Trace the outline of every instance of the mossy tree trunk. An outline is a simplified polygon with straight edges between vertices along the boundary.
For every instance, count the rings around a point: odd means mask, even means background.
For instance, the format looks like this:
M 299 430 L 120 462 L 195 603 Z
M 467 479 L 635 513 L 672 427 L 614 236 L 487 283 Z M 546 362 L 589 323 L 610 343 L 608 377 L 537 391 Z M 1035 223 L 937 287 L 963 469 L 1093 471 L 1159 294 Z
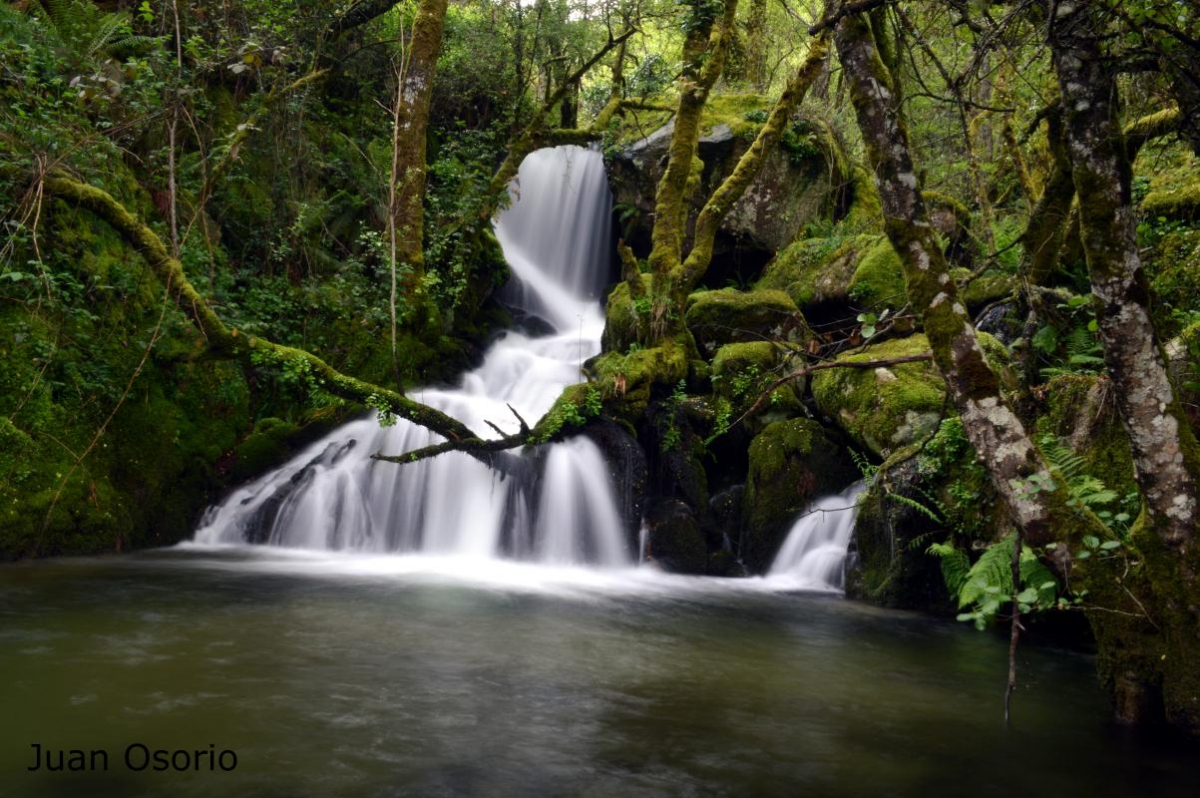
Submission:
M 1135 214 L 1131 202 L 1132 169 L 1116 114 L 1117 91 L 1111 59 L 1106 58 L 1101 43 L 1107 35 L 1092 4 L 1049 0 L 1050 46 L 1063 100 L 1065 127 L 1075 189 L 1080 199 L 1081 231 L 1107 371 L 1113 382 L 1116 405 L 1129 439 L 1136 477 L 1143 500 L 1143 512 L 1133 536 L 1147 562 L 1152 609 L 1163 632 L 1159 673 L 1141 673 L 1139 678 L 1159 683 L 1168 720 L 1200 736 L 1200 617 L 1200 550 L 1196 547 L 1198 465 L 1196 443 L 1171 384 L 1147 308 L 1148 293 L 1137 244 Z
M 1043 286 L 1057 268 L 1075 192 L 1070 163 L 1063 134 L 1061 113 L 1055 108 L 1047 117 L 1048 129 L 1047 138 L 1052 160 L 1051 171 L 1041 195 L 1037 200 L 1021 240 L 1024 253 L 1023 276 L 1031 285 Z
M 690 245 L 685 258 L 688 212 L 702 166 L 697 156 L 702 114 L 711 88 L 720 75 L 734 18 L 736 0 L 729 0 L 720 19 L 707 18 L 702 7 L 695 7 L 684 47 L 684 68 L 674 128 L 668 150 L 668 162 L 655 194 L 655 220 L 651 235 L 651 250 L 648 261 L 652 277 L 653 308 L 648 329 L 643 337 L 650 341 L 664 340 L 681 332 L 684 303 L 711 263 L 716 235 L 722 221 L 759 174 L 768 155 L 779 144 L 793 113 L 824 68 L 829 52 L 828 39 L 822 34 L 811 43 L 808 54 L 779 97 L 755 139 L 728 176 L 706 200 L 698 216 Z M 642 290 L 639 277 L 629 268 L 631 296 L 638 296 Z
M 1066 488 L 1056 473 L 1050 471 L 1021 422 L 1001 393 L 999 382 L 979 347 L 973 326 L 960 300 L 925 213 L 891 74 L 881 60 L 870 25 L 860 16 L 846 16 L 838 24 L 835 39 L 871 165 L 879 187 L 888 235 L 903 264 L 909 301 L 922 317 L 933 357 L 945 380 L 950 397 L 960 415 L 965 432 L 1017 527 L 1020 540 L 1039 545 L 1091 535 L 1101 539 L 1112 535 L 1093 515 L 1068 505 Z M 1099 643 L 1101 673 L 1120 711 L 1149 707 L 1160 653 L 1170 637 L 1135 594 L 1145 582 L 1132 573 L 1125 582 L 1111 564 L 1099 562 L 1087 566 L 1064 555 L 1058 566 L 1070 574 L 1076 589 L 1087 588 L 1100 610 L 1088 614 Z M 1180 672 L 1193 668 L 1194 658 L 1182 660 Z M 1189 632 L 1196 640 L 1194 624 Z
M 769 79 L 767 64 L 767 0 L 750 0 L 745 27 L 746 34 L 745 39 L 744 69 L 747 82 L 758 92 L 766 92 Z
M 1056 493 L 1029 489 L 1029 484 L 1052 482 L 1052 477 L 1021 422 L 1001 393 L 1000 383 L 984 355 L 925 210 L 891 74 L 880 55 L 870 22 L 861 15 L 848 15 L 837 24 L 835 39 L 868 155 L 881 196 L 887 234 L 903 264 L 909 301 L 922 317 L 934 360 L 943 376 L 966 433 L 1017 524 L 1032 543 L 1049 543 L 1068 518 Z
M 400 72 L 395 121 L 393 161 L 394 199 L 392 210 L 396 238 L 395 257 L 402 270 L 402 290 L 405 297 L 414 300 L 414 307 L 422 305 L 421 296 L 425 267 L 423 246 L 424 224 L 423 202 L 426 182 L 426 152 L 427 130 L 436 64 L 441 51 L 447 0 L 420 0 Z

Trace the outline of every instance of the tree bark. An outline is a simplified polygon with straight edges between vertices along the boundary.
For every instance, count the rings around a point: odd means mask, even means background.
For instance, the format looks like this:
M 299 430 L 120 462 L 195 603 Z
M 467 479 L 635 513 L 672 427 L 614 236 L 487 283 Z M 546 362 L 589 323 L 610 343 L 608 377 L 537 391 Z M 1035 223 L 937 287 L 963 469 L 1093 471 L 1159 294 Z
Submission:
M 1107 369 L 1116 387 L 1116 402 L 1130 441 L 1136 476 L 1152 526 L 1169 547 L 1182 547 L 1194 537 L 1197 520 L 1197 497 L 1194 470 L 1195 443 L 1171 385 L 1147 307 L 1148 291 L 1137 245 L 1135 214 L 1130 200 L 1132 172 L 1116 115 L 1113 70 L 1100 48 L 1098 22 L 1089 3 L 1051 1 L 1049 18 L 1052 55 L 1063 99 L 1065 128 L 1074 185 L 1080 200 L 1081 231 Z
M 436 63 L 442 47 L 444 21 L 447 11 L 447 0 L 421 0 L 413 26 L 397 95 L 396 123 L 393 172 L 395 176 L 395 201 L 393 210 L 396 238 L 396 258 L 403 269 L 402 290 L 405 297 L 419 297 L 422 291 L 425 267 L 423 244 L 424 224 L 423 202 L 426 180 L 426 153 L 427 129 Z
M 880 56 L 870 24 L 862 15 L 847 15 L 837 23 L 835 40 L 868 156 L 881 195 L 886 231 L 903 264 L 909 301 L 922 318 L 935 363 L 944 377 L 952 402 L 960 414 L 966 434 L 1017 525 L 1031 544 L 1040 545 L 1053 541 L 1055 531 L 1078 521 L 1066 508 L 1061 497 L 1064 492 L 1029 489 L 1033 484 L 1053 484 L 1054 479 L 1018 418 L 1001 393 L 1000 384 L 977 340 L 975 331 L 936 240 L 925 209 L 891 75 Z

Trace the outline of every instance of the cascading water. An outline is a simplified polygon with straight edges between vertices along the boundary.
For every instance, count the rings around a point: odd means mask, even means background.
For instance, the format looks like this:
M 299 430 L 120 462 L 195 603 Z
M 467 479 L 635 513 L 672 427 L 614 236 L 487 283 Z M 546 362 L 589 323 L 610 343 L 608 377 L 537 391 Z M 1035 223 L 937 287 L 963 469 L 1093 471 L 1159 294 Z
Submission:
M 371 418 L 346 424 L 276 470 L 244 486 L 209 511 L 195 536 L 196 543 L 261 543 L 282 546 L 367 552 L 414 552 L 489 557 L 504 556 L 557 564 L 589 563 L 616 566 L 632 563 L 630 544 L 600 450 L 581 436 L 519 461 L 505 478 L 465 454 L 453 453 L 403 466 L 369 459 L 372 452 L 404 453 L 441 441 L 441 437 L 405 420 L 383 429 Z M 597 353 L 604 322 L 598 299 L 606 280 L 611 200 L 600 155 L 577 146 L 533 152 L 522 164 L 512 190 L 513 204 L 502 213 L 494 229 L 518 283 L 506 289 L 506 298 L 516 306 L 548 320 L 555 333 L 540 338 L 509 331 L 488 350 L 480 367 L 464 375 L 458 389 L 424 389 L 416 397 L 461 420 L 479 434 L 492 434 L 485 421 L 515 427 L 508 404 L 532 422 L 549 410 L 563 386 L 580 381 L 581 362 Z
M 844 565 L 857 514 L 857 499 L 866 489 L 865 482 L 856 482 L 840 494 L 823 497 L 812 503 L 792 526 L 767 575 L 768 582 L 783 583 L 802 589 L 840 591 L 844 588 Z

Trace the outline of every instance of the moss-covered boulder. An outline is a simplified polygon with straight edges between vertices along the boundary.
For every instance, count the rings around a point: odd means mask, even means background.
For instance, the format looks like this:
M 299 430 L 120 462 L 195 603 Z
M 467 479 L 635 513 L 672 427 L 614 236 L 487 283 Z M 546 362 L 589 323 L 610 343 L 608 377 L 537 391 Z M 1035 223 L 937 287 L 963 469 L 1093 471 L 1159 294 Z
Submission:
M 823 304 L 848 305 L 865 309 L 897 308 L 903 305 L 906 297 L 902 266 L 887 237 L 874 234 L 862 234 L 848 237 L 814 238 L 794 242 L 779 252 L 764 270 L 756 289 L 784 290 L 799 307 L 807 310 Z
M 969 311 L 975 312 L 994 302 L 1013 296 L 1017 286 L 1015 276 L 996 270 L 989 270 L 970 281 L 960 293 L 960 295 Z M 964 269 L 954 269 L 951 275 L 957 280 L 962 280 L 970 273 Z
M 757 290 L 784 290 L 799 308 L 804 308 L 825 303 L 848 303 L 848 288 L 862 255 L 879 241 L 879 235 L 861 235 L 848 238 L 812 238 L 796 241 L 778 252 L 776 256 L 766 267 L 756 286 Z
M 671 339 L 663 342 L 660 346 L 644 349 L 634 349 L 628 352 L 610 351 L 585 363 L 585 369 L 595 382 L 606 406 L 617 416 L 624 418 L 636 418 L 645 410 L 655 391 L 660 393 L 668 391 L 680 381 L 686 381 L 690 373 L 694 350 L 687 341 Z
M 799 512 L 816 497 L 840 490 L 855 479 L 857 472 L 844 449 L 817 422 L 806 419 L 794 419 L 770 424 L 752 440 L 749 451 L 749 471 L 743 497 L 743 536 L 741 549 L 746 566 L 755 572 L 765 571 L 776 554 L 791 523 Z
M 846 593 L 848 597 L 864 600 L 883 606 L 947 613 L 955 609 L 940 573 L 939 561 L 925 552 L 929 542 L 940 542 L 948 534 L 916 507 L 931 504 L 917 461 L 909 459 L 893 468 L 887 469 L 860 500 L 846 571 Z
M 1082 457 L 1082 473 L 1096 478 L 1121 498 L 1136 491 L 1132 458 L 1126 433 L 1115 408 L 1112 393 L 1115 389 L 1109 379 L 1105 376 L 1064 374 L 1054 377 L 1037 392 L 1042 401 L 1036 425 L 1040 443 L 1046 448 L 1046 436 L 1050 437 L 1050 446 L 1057 444 Z
M 803 364 L 800 357 L 781 345 L 764 341 L 727 344 L 718 349 L 711 366 L 711 382 L 718 415 L 723 413 L 729 418 L 740 417 L 750 409 L 781 374 L 798 369 Z M 801 377 L 787 382 L 773 389 L 753 415 L 742 420 L 756 434 L 767 424 L 804 414 L 803 397 L 806 384 L 805 378 Z
M 795 120 L 785 133 L 781 145 L 767 156 L 760 172 L 723 220 L 714 249 L 717 262 L 726 256 L 754 258 L 756 254 L 767 256 L 794 240 L 806 225 L 824 217 L 840 215 L 848 182 L 843 147 L 827 125 L 819 120 Z M 735 167 L 756 136 L 771 107 L 771 100 L 757 95 L 713 95 L 704 108 L 698 154 L 703 166 L 690 210 L 693 220 L 705 201 Z M 615 207 L 620 208 L 625 219 L 622 235 L 637 251 L 647 251 L 654 214 L 656 188 L 664 170 L 674 122 L 668 122 L 649 135 L 623 145 L 606 158 Z
M 818 408 L 856 443 L 880 458 L 886 458 L 898 449 L 921 440 L 936 428 L 943 412 L 945 385 L 932 362 L 922 361 L 867 368 L 839 368 L 824 370 L 812 376 L 812 392 Z M 920 334 L 868 346 L 863 352 L 839 357 L 838 362 L 848 363 L 890 359 L 929 352 L 928 340 Z
M 902 307 L 906 301 L 906 292 L 903 274 L 903 267 L 889 240 L 881 237 L 876 243 L 864 252 L 858 261 L 848 286 L 848 297 L 857 307 L 877 309 Z
M 712 355 L 722 345 L 736 342 L 759 341 L 769 339 L 799 342 L 806 340 L 809 334 L 803 318 L 795 304 L 785 292 L 777 290 L 760 290 L 744 292 L 729 288 L 720 290 L 695 292 L 688 297 L 685 318 L 686 325 L 702 353 Z

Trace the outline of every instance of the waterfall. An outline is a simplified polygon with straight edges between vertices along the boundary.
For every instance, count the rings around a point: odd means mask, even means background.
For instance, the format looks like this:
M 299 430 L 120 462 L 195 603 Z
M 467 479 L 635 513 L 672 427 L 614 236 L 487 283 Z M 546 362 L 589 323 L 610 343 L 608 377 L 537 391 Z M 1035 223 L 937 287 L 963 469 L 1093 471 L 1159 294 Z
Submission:
M 503 556 L 556 564 L 625 565 L 634 561 L 629 540 L 634 530 L 625 531 L 603 455 L 592 441 L 581 436 L 520 458 L 503 475 L 458 452 L 403 466 L 369 459 L 372 452 L 399 454 L 441 441 L 441 437 L 404 420 L 386 429 L 370 418 L 343 425 L 277 469 L 241 487 L 207 513 L 194 537 L 199 544 L 248 543 L 330 550 L 427 553 L 487 558 Z M 513 201 L 496 222 L 495 231 L 516 279 L 504 292 L 509 303 L 549 321 L 554 333 L 537 337 L 509 330 L 489 349 L 479 367 L 463 375 L 457 388 L 410 391 L 410 395 L 463 421 L 480 435 L 496 436 L 485 421 L 516 431 L 509 404 L 531 423 L 547 412 L 563 387 L 580 381 L 581 362 L 599 352 L 604 320 L 598 300 L 608 276 L 610 200 L 601 154 L 575 146 L 536 151 L 525 159 L 510 191 Z
M 857 499 L 866 489 L 865 482 L 856 482 L 840 494 L 823 497 L 813 502 L 798 518 L 789 532 L 767 575 L 768 581 L 791 584 L 800 589 L 841 591 L 844 587 L 844 565 L 857 514 Z

